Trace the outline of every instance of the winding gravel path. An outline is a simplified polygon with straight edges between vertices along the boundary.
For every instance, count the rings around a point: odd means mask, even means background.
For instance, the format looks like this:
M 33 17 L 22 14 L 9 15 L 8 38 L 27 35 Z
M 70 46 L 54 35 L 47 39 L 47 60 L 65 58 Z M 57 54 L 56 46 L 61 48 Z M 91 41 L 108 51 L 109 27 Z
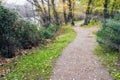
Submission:
M 51 77 L 51 80 L 113 80 L 112 78 L 109 74 L 107 69 L 104 66 L 103 67 L 99 61 L 97 56 L 95 56 L 93 52 L 95 47 L 97 44 L 95 40 L 95 36 L 91 33 L 94 31 L 99 29 L 95 27 L 91 28 L 85 28 L 77 27 L 81 24 L 80 23 L 75 25 L 77 26 L 74 28 L 77 33 L 77 35 L 76 39 L 65 48 L 62 53 L 62 56 L 57 60 L 56 65 L 53 71 L 53 73 Z

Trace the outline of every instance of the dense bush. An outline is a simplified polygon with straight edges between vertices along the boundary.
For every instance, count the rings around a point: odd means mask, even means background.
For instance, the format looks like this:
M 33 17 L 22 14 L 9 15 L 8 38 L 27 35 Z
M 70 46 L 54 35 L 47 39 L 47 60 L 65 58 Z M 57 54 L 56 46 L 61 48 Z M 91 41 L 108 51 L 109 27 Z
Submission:
M 20 20 L 15 23 L 16 30 L 15 31 L 16 37 L 18 44 L 17 46 L 24 49 L 28 49 L 32 47 L 33 46 L 38 46 L 40 42 L 40 39 L 38 38 L 42 38 L 41 33 L 40 35 L 36 25 L 33 24 L 28 21 L 22 20 Z
M 13 57 L 14 55 L 15 50 L 20 49 L 29 49 L 33 47 L 34 46 L 38 46 L 39 44 L 43 44 L 45 41 L 45 39 L 53 38 L 54 36 L 55 31 L 57 31 L 59 27 L 57 26 L 52 26 L 54 25 L 47 27 L 49 28 L 42 28 L 38 29 L 36 25 L 30 22 L 19 18 L 16 13 L 4 8 L 5 7 L 0 6 L 0 55 L 3 57 Z
M 10 10 L 3 8 L 5 7 L 0 6 L 0 54 L 5 57 L 12 57 L 14 54 L 13 53 L 15 49 L 16 44 L 15 46 L 16 43 L 15 38 L 14 31 L 15 27 L 14 29 L 13 25 L 17 19 L 17 17 L 16 13 L 11 12 L 13 11 L 8 11 Z
M 58 26 L 50 26 L 47 28 L 43 28 L 43 27 L 39 29 L 38 29 L 36 25 L 31 23 L 28 21 L 22 20 L 20 20 L 15 23 L 16 30 L 15 31 L 16 37 L 18 44 L 17 46 L 21 48 L 26 49 L 32 48 L 32 46 L 38 46 L 39 44 L 43 44 L 45 41 L 45 39 L 53 38 L 54 36 L 54 32 L 58 30 Z
M 120 43 L 120 13 L 119 13 L 114 17 L 116 18 L 107 20 L 107 22 L 105 26 L 103 26 L 103 27 L 99 32 L 98 30 L 97 37 L 97 41 L 101 44 L 109 48 L 116 49 L 118 50 Z
M 44 31 L 43 34 L 46 39 L 53 38 L 54 36 L 54 32 L 58 30 L 60 28 L 56 25 L 52 25 L 52 26 L 47 27 L 49 28 L 42 30 Z
M 54 32 L 58 30 L 60 28 L 56 25 L 52 25 L 47 28 L 50 32 L 51 31 Z

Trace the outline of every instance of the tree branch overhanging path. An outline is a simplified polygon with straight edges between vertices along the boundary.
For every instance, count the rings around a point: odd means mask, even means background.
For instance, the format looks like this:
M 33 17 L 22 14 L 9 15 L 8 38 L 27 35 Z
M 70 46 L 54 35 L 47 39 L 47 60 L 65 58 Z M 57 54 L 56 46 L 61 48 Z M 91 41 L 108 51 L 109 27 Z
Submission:
M 99 61 L 98 57 L 94 55 L 94 51 L 93 53 L 95 46 L 96 48 L 97 43 L 96 42 L 95 37 L 92 32 L 98 30 L 98 27 L 86 28 L 77 27 L 82 23 L 77 23 L 75 28 L 74 28 L 77 33 L 77 36 L 75 40 L 71 43 L 63 50 L 62 55 L 57 61 L 55 65 L 55 67 L 53 71 L 53 73 L 51 77 L 51 80 L 113 80 L 113 79 L 110 75 L 108 71 Z

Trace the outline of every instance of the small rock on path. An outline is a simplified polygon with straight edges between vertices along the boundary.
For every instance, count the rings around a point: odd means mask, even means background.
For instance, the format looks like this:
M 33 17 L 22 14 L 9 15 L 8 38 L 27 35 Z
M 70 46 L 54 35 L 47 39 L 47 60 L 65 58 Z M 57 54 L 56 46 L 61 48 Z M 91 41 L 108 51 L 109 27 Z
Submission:
M 53 73 L 51 77 L 51 80 L 113 80 L 113 79 L 109 74 L 107 68 L 106 68 L 102 65 L 101 64 L 99 61 L 98 57 L 94 55 L 94 49 L 96 46 L 97 45 L 95 37 L 92 33 L 94 31 L 99 29 L 97 27 L 87 28 L 77 27 L 81 24 L 80 23 L 75 25 L 77 26 L 74 28 L 77 33 L 77 36 L 75 40 L 71 43 L 63 50 L 62 55 L 57 61 L 55 65 L 56 65 L 53 71 Z

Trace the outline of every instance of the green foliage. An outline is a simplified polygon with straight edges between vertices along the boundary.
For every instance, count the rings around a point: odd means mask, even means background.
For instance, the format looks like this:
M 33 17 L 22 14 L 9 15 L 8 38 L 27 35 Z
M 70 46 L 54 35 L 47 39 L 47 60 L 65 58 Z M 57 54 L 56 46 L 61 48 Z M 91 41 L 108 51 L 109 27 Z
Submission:
M 56 25 L 52 25 L 48 27 L 48 30 L 52 32 L 54 32 L 58 30 L 60 28 Z
M 117 48 L 115 47 L 120 45 L 120 36 L 119 38 L 120 34 L 120 22 L 119 24 L 120 18 L 117 16 L 120 15 L 120 13 L 116 15 L 115 19 L 111 19 L 107 20 L 106 26 L 102 26 L 104 27 L 99 31 L 98 30 L 97 37 L 97 41 L 101 44 L 110 48 L 117 49 Z
M 119 20 L 120 22 L 120 12 L 118 12 L 115 16 L 115 20 Z
M 96 21 L 92 19 L 91 21 L 90 19 L 90 24 L 89 22 L 88 26 L 99 25 L 101 24 L 101 21 Z
M 95 53 L 99 56 L 102 63 L 109 68 L 110 75 L 111 74 L 114 78 L 114 80 L 120 80 L 120 70 L 118 62 L 117 64 L 118 58 L 118 52 L 113 51 L 116 50 L 118 50 L 119 47 L 118 47 L 120 44 L 120 36 L 119 38 L 120 34 L 120 22 L 119 24 L 120 18 L 120 14 L 118 11 L 118 14 L 116 14 L 114 19 L 110 19 L 106 21 L 108 22 L 104 25 L 100 31 L 98 31 L 97 36 L 97 40 L 100 45 L 102 45 L 102 47 L 100 46 L 96 48 Z
M 19 19 L 18 15 L 16 14 L 18 13 L 16 13 L 4 8 L 5 7 L 0 6 L 0 55 L 3 57 L 9 57 L 9 58 L 14 56 L 14 54 L 15 50 L 23 48 L 21 49 L 29 49 L 33 47 L 34 45 L 34 47 L 40 45 L 38 44 L 43 44 L 45 43 L 45 39 L 49 39 L 53 38 L 55 33 L 58 29 L 60 27 L 53 25 L 47 28 L 42 28 L 39 30 L 36 25 L 28 21 L 21 19 Z
M 102 46 L 97 46 L 95 50 L 95 54 L 99 57 L 99 59 L 102 63 L 104 65 L 108 68 L 111 75 L 113 76 L 114 80 L 120 80 L 120 70 L 117 68 L 119 68 L 119 64 L 117 64 L 118 54 L 117 52 L 111 51 L 111 50 L 106 48 Z
M 3 8 L 5 7 L 0 6 L 0 55 L 1 55 L 5 57 L 12 57 L 14 54 L 13 53 L 15 49 L 16 43 L 14 32 L 15 28 L 14 29 L 13 25 L 17 19 L 17 17 L 16 13 L 13 12 L 8 10 L 8 9 Z
M 54 34 L 51 30 L 44 28 L 40 31 L 42 31 L 44 36 L 46 39 L 53 38 L 54 36 Z
M 50 76 L 52 72 L 54 65 L 56 59 L 60 56 L 62 51 L 64 47 L 68 45 L 71 41 L 73 41 L 76 35 L 75 31 L 74 30 L 71 26 L 69 27 L 64 26 L 61 30 L 63 35 L 56 37 L 56 39 L 53 44 L 48 44 L 46 47 L 41 50 L 39 48 L 35 50 L 30 51 L 30 53 L 34 53 L 36 54 L 27 55 L 29 56 L 24 56 L 16 60 L 15 61 L 13 64 L 7 66 L 9 67 L 13 70 L 5 76 L 3 80 L 5 79 L 12 80 L 27 80 L 31 79 L 36 80 L 42 80 L 40 79 L 46 80 L 50 80 Z
M 27 49 L 32 47 L 33 46 L 38 46 L 40 42 L 40 40 L 43 40 L 41 39 L 39 40 L 40 37 L 44 37 L 40 35 L 42 34 L 39 34 L 39 30 L 38 30 L 36 25 L 33 24 L 28 21 L 22 20 L 18 20 L 20 21 L 17 21 L 15 25 L 16 29 L 15 31 L 16 37 L 17 40 L 19 45 L 17 46 L 23 48 L 23 49 Z
M 87 24 L 89 25 L 85 25 L 83 24 L 82 26 L 87 28 L 95 26 L 101 25 L 101 21 L 96 21 L 92 19 L 91 19 L 89 23 Z
M 49 39 L 54 38 L 54 34 L 59 28 L 59 26 L 55 25 L 51 25 L 53 26 L 49 26 L 48 28 L 41 28 L 40 30 L 43 34 L 46 39 Z

